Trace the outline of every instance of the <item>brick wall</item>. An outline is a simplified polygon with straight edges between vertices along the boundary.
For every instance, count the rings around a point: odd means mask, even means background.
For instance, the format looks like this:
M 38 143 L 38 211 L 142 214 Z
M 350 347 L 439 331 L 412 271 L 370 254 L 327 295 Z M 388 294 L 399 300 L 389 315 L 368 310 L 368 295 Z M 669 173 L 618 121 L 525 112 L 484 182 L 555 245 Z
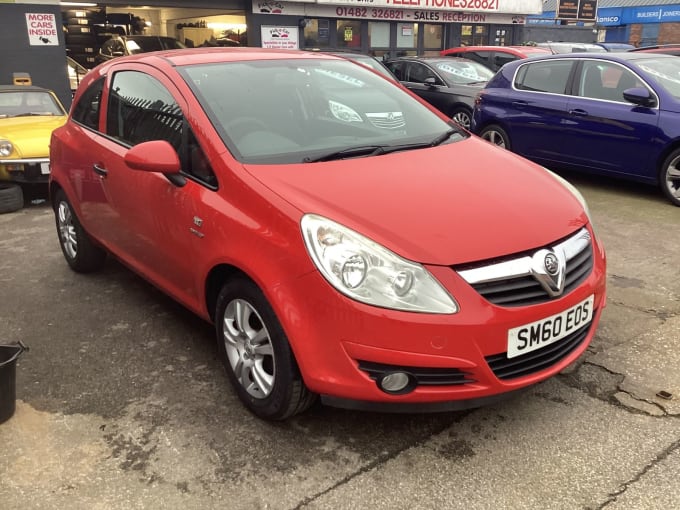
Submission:
M 680 43 L 680 23 L 662 23 L 659 30 L 658 44 Z

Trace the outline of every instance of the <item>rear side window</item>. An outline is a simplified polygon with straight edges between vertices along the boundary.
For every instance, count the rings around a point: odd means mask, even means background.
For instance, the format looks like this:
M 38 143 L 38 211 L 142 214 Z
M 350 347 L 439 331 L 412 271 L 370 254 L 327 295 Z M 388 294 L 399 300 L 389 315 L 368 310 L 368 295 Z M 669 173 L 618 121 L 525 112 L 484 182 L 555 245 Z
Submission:
M 146 141 L 157 140 L 166 140 L 179 152 L 182 139 L 183 116 L 180 108 L 166 88 L 156 79 L 143 73 L 134 71 L 121 71 L 114 75 L 109 96 L 109 100 L 107 116 L 107 134 L 124 143 L 132 146 Z
M 491 51 L 469 51 L 467 52 L 462 52 L 456 55 L 456 56 L 469 59 L 479 63 L 487 67 L 491 67 Z
M 518 71 L 516 75 L 514 85 L 516 89 L 561 94 L 565 93 L 567 84 L 573 63 L 571 60 L 555 60 L 532 63 L 523 65 Z
M 95 130 L 99 130 L 99 117 L 101 96 L 105 78 L 101 78 L 90 85 L 84 92 L 73 109 L 72 118 L 75 121 L 87 127 Z

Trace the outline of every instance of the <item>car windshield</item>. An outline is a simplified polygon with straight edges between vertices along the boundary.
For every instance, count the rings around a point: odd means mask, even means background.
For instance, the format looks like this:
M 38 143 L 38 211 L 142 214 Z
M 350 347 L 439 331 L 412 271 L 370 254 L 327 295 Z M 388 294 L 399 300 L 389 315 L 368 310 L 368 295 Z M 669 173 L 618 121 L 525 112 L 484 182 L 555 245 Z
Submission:
M 671 57 L 667 58 L 652 58 L 636 61 L 637 65 L 641 70 L 645 72 L 647 76 L 654 80 L 674 97 L 680 100 L 680 59 L 676 57 Z
M 446 80 L 455 84 L 468 84 L 487 82 L 495 73 L 483 65 L 473 61 L 443 61 L 434 63 L 434 67 L 443 75 Z
M 54 98 L 49 92 L 32 90 L 30 91 L 8 91 L 0 92 L 0 118 L 18 117 L 25 116 L 58 116 L 65 115 L 64 111 Z
M 181 71 L 225 143 L 236 157 L 245 163 L 290 163 L 357 157 L 418 148 L 430 144 L 451 143 L 468 135 L 458 128 L 447 136 L 453 126 L 393 83 L 382 78 L 364 67 L 346 60 L 306 59 L 247 61 L 185 66 Z
M 134 54 L 158 51 L 168 49 L 178 49 L 185 48 L 185 45 L 178 41 L 170 38 L 163 40 L 156 37 L 137 37 L 135 38 L 130 38 L 126 39 L 126 46 L 130 54 Z

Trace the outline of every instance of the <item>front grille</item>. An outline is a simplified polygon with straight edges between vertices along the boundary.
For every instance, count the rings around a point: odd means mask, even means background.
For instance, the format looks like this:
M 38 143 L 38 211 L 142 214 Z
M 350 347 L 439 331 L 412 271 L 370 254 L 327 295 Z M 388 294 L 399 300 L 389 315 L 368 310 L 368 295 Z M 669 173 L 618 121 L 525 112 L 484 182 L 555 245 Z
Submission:
M 405 121 L 402 112 L 385 112 L 383 113 L 367 113 L 366 115 L 372 125 L 378 128 L 385 129 L 397 129 L 405 127 Z
M 398 372 L 404 372 L 410 374 L 415 380 L 418 385 L 440 386 L 461 385 L 476 382 L 469 373 L 456 368 L 442 368 L 399 366 L 371 362 L 358 360 L 359 369 L 367 373 L 371 379 L 376 380 L 387 373 Z
M 470 267 L 458 268 L 459 273 L 484 298 L 495 305 L 507 307 L 525 306 L 539 304 L 568 294 L 587 278 L 593 268 L 593 248 L 588 231 L 583 229 L 575 235 L 549 249 L 556 251 L 561 250 L 565 253 L 566 265 L 563 291 L 557 295 L 551 295 L 535 276 L 530 254 L 512 257 L 503 260 Z
M 498 379 L 506 380 L 526 376 L 545 369 L 560 361 L 576 349 L 587 337 L 592 322 L 583 327 L 557 342 L 519 357 L 507 358 L 507 353 L 502 353 L 486 357 L 487 362 Z

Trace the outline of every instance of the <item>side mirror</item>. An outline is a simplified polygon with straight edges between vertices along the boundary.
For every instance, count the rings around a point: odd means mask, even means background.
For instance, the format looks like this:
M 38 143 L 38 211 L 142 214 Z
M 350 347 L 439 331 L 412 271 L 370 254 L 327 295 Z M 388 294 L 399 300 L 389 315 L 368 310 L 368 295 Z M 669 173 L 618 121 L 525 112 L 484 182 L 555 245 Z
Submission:
M 429 77 L 424 80 L 424 84 L 428 85 L 430 87 L 435 87 L 436 85 L 436 79 L 433 77 Z
M 643 106 L 650 107 L 656 106 L 656 101 L 648 89 L 644 87 L 633 87 L 635 88 L 630 88 L 623 91 L 623 96 L 625 100 L 637 105 Z
M 180 188 L 186 184 L 186 180 L 180 173 L 181 166 L 177 153 L 170 143 L 164 140 L 155 140 L 138 144 L 128 150 L 124 157 L 124 161 L 128 167 L 138 171 L 155 172 L 164 174 L 168 180 Z

